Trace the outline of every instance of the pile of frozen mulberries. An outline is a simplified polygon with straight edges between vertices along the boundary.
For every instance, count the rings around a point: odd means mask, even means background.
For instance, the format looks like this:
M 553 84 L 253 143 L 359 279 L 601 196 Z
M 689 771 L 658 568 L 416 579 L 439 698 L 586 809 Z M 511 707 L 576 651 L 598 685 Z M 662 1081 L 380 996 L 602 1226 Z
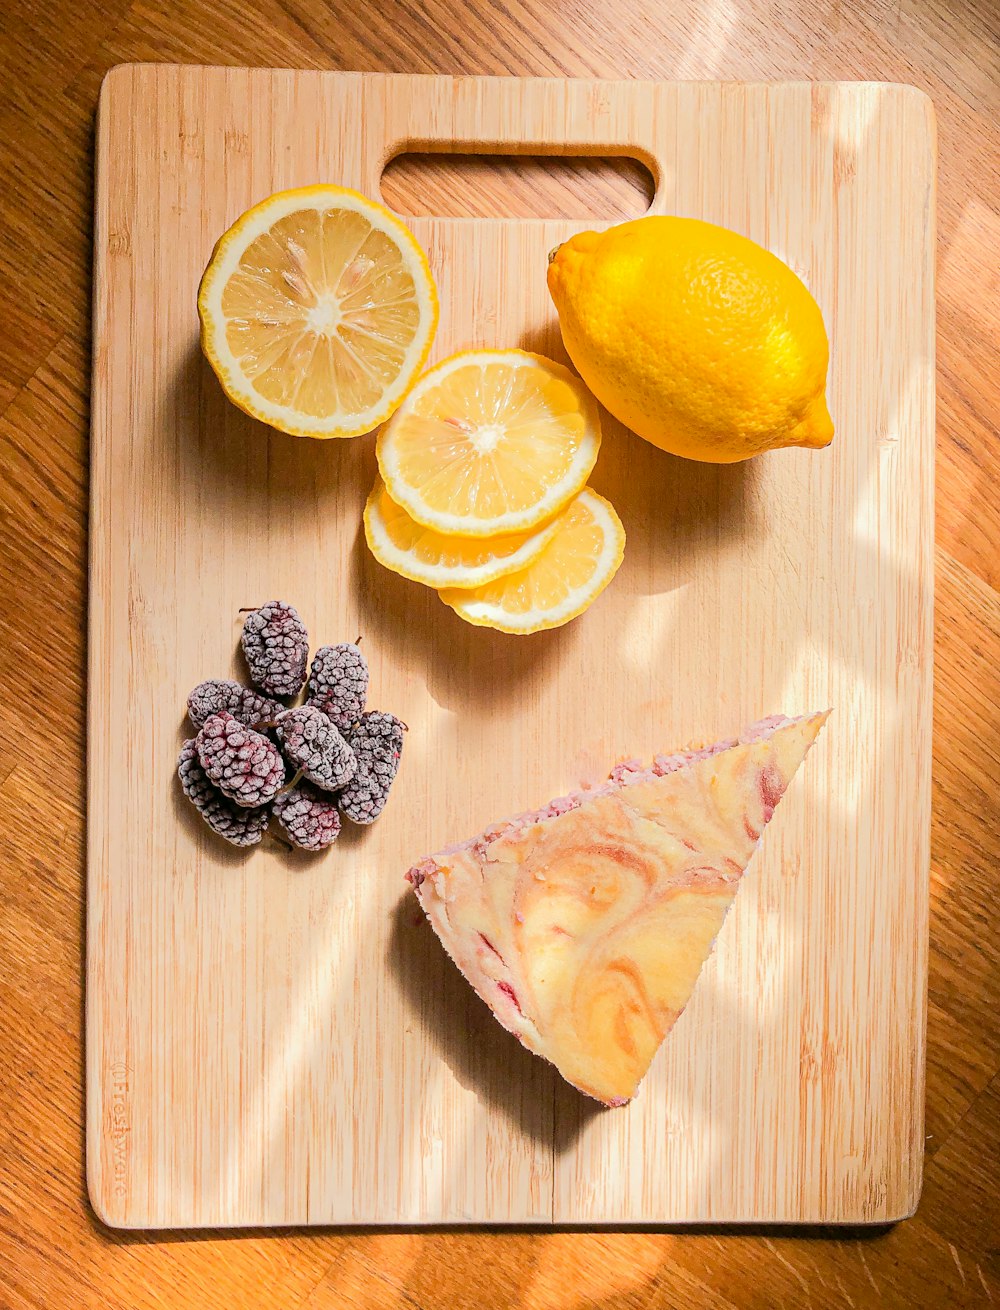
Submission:
M 400 761 L 405 725 L 390 713 L 366 710 L 369 676 L 367 662 L 356 642 L 320 647 L 309 664 L 308 633 L 296 609 L 274 600 L 246 615 L 241 642 L 252 687 L 224 678 L 200 683 L 188 697 L 187 715 L 198 734 L 183 743 L 177 770 L 183 791 L 212 830 L 236 847 L 259 844 L 273 817 L 286 842 L 302 850 L 323 851 L 338 838 L 343 818 L 360 825 L 370 825 L 382 813 Z M 307 695 L 302 705 L 288 706 L 304 689 Z

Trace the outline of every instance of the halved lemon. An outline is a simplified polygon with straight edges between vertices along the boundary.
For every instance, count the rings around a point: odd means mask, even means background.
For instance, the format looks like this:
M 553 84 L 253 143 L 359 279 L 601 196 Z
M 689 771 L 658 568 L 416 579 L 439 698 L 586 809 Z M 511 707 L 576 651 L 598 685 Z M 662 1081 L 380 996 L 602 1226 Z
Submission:
M 285 432 L 321 438 L 354 436 L 370 431 L 396 410 L 426 361 L 439 318 L 437 294 L 426 256 L 406 226 L 381 205 L 349 189 L 331 184 L 278 192 L 243 214 L 217 242 L 197 295 L 204 351 L 229 398 L 247 413 Z
M 625 539 L 624 527 L 611 504 L 589 488 L 584 488 L 557 520 L 557 531 L 533 563 L 523 569 L 474 590 L 445 589 L 440 592 L 441 599 L 469 623 L 515 634 L 526 634 L 563 625 L 586 610 L 610 582 L 622 562 Z
M 538 355 L 514 349 L 469 351 L 452 356 L 425 373 L 378 436 L 378 464 L 388 493 L 415 521 L 446 535 L 483 536 L 530 531 L 554 516 L 584 486 L 598 456 L 601 435 L 598 405 L 582 382 L 564 366 Z
M 382 482 L 378 480 L 369 497 L 364 512 L 365 535 L 371 552 L 384 566 L 402 576 L 434 588 L 474 588 L 526 567 L 539 555 L 558 530 L 558 518 L 532 533 L 475 538 L 441 534 L 418 523 L 390 498 Z

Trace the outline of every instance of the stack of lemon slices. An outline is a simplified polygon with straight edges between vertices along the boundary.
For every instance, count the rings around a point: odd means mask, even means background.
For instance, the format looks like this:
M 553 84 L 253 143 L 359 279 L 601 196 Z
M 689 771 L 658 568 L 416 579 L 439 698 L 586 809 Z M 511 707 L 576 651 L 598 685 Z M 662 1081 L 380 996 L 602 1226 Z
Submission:
M 611 580 L 621 562 L 625 535 L 613 506 L 586 486 L 600 447 L 598 404 L 580 380 L 556 362 L 518 350 L 475 351 L 452 356 L 421 376 L 439 319 L 437 294 L 426 257 L 410 231 L 386 208 L 345 187 L 321 185 L 277 193 L 244 214 L 218 241 L 198 292 L 203 348 L 229 398 L 253 416 L 287 433 L 318 438 L 351 438 L 383 424 L 377 443 L 380 477 L 363 512 L 368 543 L 376 558 L 390 570 L 438 590 L 444 602 L 470 623 L 520 634 L 561 626 L 587 608 Z
M 622 560 L 625 532 L 611 504 L 585 485 L 597 458 L 601 438 L 598 405 L 581 381 L 557 362 L 520 350 L 480 350 L 453 355 L 423 375 L 378 435 L 377 452 L 380 475 L 364 511 L 366 538 L 374 556 L 389 569 L 438 590 L 443 601 L 468 622 L 519 635 L 560 626 L 584 611 L 610 582 Z

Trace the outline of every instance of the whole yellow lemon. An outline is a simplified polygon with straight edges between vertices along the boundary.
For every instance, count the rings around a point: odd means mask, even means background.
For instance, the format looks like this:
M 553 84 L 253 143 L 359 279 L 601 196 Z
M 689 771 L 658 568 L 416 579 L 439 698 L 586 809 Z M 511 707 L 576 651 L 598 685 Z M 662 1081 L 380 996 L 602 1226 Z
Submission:
M 608 411 L 643 438 L 670 453 L 708 462 L 730 463 L 783 446 L 824 447 L 832 440 L 833 426 L 824 396 L 830 348 L 819 307 L 803 283 L 783 261 L 748 238 L 708 222 L 681 217 L 649 216 L 599 232 L 582 232 L 557 248 L 549 260 L 548 285 L 559 316 L 564 345 L 581 376 Z

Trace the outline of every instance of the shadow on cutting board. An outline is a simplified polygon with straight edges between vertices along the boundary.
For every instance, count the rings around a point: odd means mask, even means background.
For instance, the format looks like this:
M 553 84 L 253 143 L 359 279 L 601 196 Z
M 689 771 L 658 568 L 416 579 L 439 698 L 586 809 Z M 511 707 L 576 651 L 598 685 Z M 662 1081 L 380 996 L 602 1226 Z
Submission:
M 387 960 L 391 972 L 411 1012 L 461 1086 L 476 1093 L 485 1109 L 504 1118 L 517 1130 L 541 1145 L 552 1145 L 557 1155 L 568 1150 L 591 1118 L 602 1112 L 599 1106 L 568 1085 L 549 1064 L 527 1050 L 495 1020 L 441 946 L 414 897 L 409 892 L 396 905 Z
M 370 553 L 360 523 L 350 557 L 351 580 L 362 606 L 366 630 L 376 633 L 380 644 L 392 650 L 394 661 L 401 667 L 420 672 L 436 704 L 461 711 L 475 710 L 492 716 L 505 705 L 522 703 L 532 686 L 541 684 L 547 667 L 557 664 L 574 637 L 572 626 L 533 634 L 530 640 L 465 623 L 431 589 L 403 578 L 382 566 Z

